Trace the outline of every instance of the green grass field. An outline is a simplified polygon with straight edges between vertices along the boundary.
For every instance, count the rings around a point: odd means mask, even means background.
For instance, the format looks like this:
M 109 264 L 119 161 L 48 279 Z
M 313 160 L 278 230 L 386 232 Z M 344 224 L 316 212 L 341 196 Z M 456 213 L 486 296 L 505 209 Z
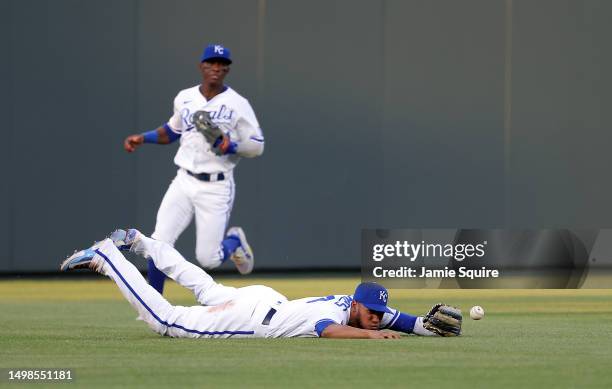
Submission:
M 465 320 L 463 337 L 455 338 L 429 338 L 406 336 L 398 340 L 260 339 L 197 340 L 164 338 L 150 331 L 144 323 L 135 320 L 135 313 L 111 281 L 102 278 L 71 281 L 0 281 L 0 368 L 72 368 L 75 379 L 69 387 L 312 387 L 362 387 L 532 388 L 541 387 L 612 388 L 612 289 L 572 290 L 390 290 L 390 301 L 392 306 L 411 313 L 423 314 L 433 303 L 440 301 L 460 306 L 466 313 L 472 305 L 482 305 L 488 315 L 481 321 Z M 240 279 L 229 278 L 220 282 L 235 286 L 262 283 L 273 287 L 291 298 L 351 292 L 359 280 L 350 278 Z M 169 282 L 166 295 L 174 304 L 193 305 L 193 300 L 187 291 Z M 27 384 L 8 383 L 5 371 L 0 386 L 27 388 Z

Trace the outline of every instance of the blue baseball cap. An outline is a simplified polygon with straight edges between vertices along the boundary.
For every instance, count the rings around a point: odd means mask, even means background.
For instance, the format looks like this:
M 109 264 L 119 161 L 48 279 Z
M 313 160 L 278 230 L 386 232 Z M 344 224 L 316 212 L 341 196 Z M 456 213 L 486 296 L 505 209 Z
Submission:
M 362 304 L 369 309 L 373 311 L 379 312 L 392 313 L 387 306 L 388 292 L 386 288 L 379 284 L 372 282 L 365 282 L 358 285 L 353 296 L 354 300 Z
M 226 62 L 230 64 L 232 63 L 230 50 L 222 45 L 218 44 L 210 44 L 205 48 L 201 57 L 201 62 L 213 59 L 222 59 L 226 61 Z

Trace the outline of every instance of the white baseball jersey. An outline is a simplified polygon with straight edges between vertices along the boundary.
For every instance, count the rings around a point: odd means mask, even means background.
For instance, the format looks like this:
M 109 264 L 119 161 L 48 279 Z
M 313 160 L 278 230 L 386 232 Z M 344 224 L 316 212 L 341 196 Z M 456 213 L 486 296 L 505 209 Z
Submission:
M 353 300 L 353 295 L 331 295 L 323 297 L 310 297 L 281 303 L 274 307 L 277 311 L 270 321 L 270 330 L 266 333 L 265 337 L 316 337 L 320 336 L 323 329 L 329 324 L 347 325 L 349 320 L 351 304 Z M 385 313 L 381 322 L 381 328 L 387 328 L 391 323 L 397 319 L 398 311 L 392 310 L 393 314 Z
M 241 155 L 249 157 L 261 154 L 264 141 L 263 135 L 254 112 L 249 102 L 230 87 L 226 87 L 225 91 L 208 100 L 201 93 L 199 85 L 180 91 L 174 100 L 174 113 L 167 123 L 171 129 L 181 134 L 180 145 L 174 160 L 175 164 L 194 173 L 225 173 L 231 171 L 239 161 Z M 231 140 L 237 143 L 237 154 L 233 154 L 219 157 L 212 152 L 210 146 L 201 133 L 195 129 L 191 121 L 192 114 L 199 110 L 204 110 L 210 112 L 212 121 L 219 125 L 221 129 L 229 135 Z

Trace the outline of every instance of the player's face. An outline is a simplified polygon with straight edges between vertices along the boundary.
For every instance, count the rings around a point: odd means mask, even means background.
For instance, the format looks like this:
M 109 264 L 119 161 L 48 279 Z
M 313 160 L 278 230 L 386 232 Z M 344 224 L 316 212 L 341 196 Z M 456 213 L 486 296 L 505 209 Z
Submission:
M 370 310 L 361 303 L 356 303 L 355 310 L 355 322 L 358 328 L 368 329 L 373 330 L 378 330 L 384 313 Z
M 226 62 L 219 60 L 212 59 L 214 60 L 205 61 L 200 64 L 200 68 L 204 81 L 209 84 L 214 85 L 219 85 L 223 84 L 224 78 L 228 74 L 230 69 L 230 65 Z

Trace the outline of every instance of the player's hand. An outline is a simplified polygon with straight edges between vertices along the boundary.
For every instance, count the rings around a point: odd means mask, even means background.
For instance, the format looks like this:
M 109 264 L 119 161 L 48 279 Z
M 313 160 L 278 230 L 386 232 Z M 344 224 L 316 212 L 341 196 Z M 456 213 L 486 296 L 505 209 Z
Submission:
M 141 134 L 134 134 L 136 135 L 131 135 L 127 137 L 124 141 L 124 149 L 128 152 L 133 152 L 140 145 L 144 143 L 144 136 Z
M 371 330 L 369 331 L 370 339 L 399 339 L 400 335 L 396 332 L 386 331 Z
M 214 153 L 219 156 L 227 154 L 228 150 L 229 149 L 231 144 L 230 137 L 224 134 L 225 135 L 220 136 L 215 143 L 214 143 L 212 148 Z

